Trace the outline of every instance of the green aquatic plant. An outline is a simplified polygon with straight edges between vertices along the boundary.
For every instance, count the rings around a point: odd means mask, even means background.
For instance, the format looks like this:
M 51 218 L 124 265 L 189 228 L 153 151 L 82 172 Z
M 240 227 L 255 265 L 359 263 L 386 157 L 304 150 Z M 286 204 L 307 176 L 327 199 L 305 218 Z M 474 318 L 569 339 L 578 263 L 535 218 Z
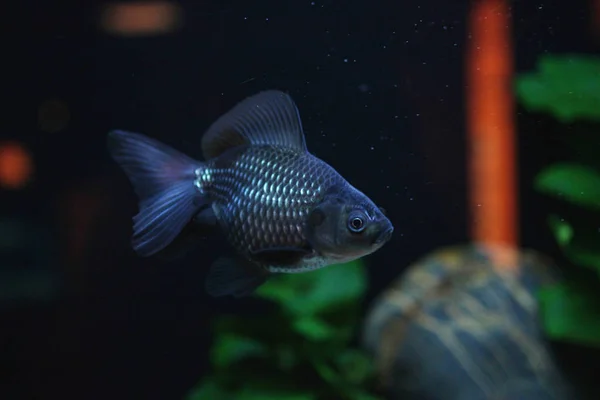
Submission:
M 369 389 L 373 377 L 370 358 L 361 350 L 351 344 L 360 322 L 362 301 L 367 287 L 366 271 L 361 261 L 355 261 L 344 265 L 338 265 L 303 274 L 281 275 L 274 278 L 259 288 L 254 295 L 270 303 L 272 310 L 258 317 L 254 316 L 249 317 L 225 315 L 217 318 L 213 326 L 214 341 L 211 350 L 212 375 L 205 378 L 188 395 L 187 400 L 318 400 L 323 399 L 378 400 Z
M 600 58 L 595 56 L 579 55 L 546 55 L 540 58 L 537 72 L 520 75 L 517 80 L 516 91 L 521 103 L 531 111 L 548 112 L 560 121 L 566 123 L 578 120 L 587 120 L 598 121 L 600 111 Z
M 516 92 L 519 100 L 529 111 L 550 113 L 563 124 L 581 123 L 575 128 L 566 124 L 563 139 L 568 148 L 574 151 L 569 160 L 548 166 L 539 173 L 535 181 L 536 190 L 565 202 L 569 206 L 549 216 L 548 223 L 564 256 L 573 265 L 592 272 L 592 279 L 573 278 L 574 274 L 566 274 L 567 278 L 559 284 L 542 289 L 540 300 L 545 330 L 550 337 L 561 340 L 568 340 L 587 345 L 600 346 L 600 57 L 581 55 L 546 55 L 540 59 L 538 71 L 519 76 L 516 82 Z

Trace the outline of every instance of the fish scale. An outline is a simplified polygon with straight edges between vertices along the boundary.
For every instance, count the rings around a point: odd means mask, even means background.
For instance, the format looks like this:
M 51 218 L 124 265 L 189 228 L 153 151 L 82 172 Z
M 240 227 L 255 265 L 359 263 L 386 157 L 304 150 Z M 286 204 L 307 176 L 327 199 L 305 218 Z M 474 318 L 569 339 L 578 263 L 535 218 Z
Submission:
M 307 153 L 301 154 L 291 150 L 274 146 L 257 146 L 248 148 L 225 167 L 215 167 L 223 162 L 217 159 L 196 170 L 196 179 L 195 184 L 203 194 L 207 194 L 213 201 L 213 207 L 225 229 L 229 242 L 242 254 L 250 256 L 253 252 L 267 248 L 282 247 L 292 248 L 306 246 L 307 240 L 304 231 L 304 224 L 310 209 L 322 199 L 323 189 L 335 181 L 344 179 L 317 158 Z M 285 271 L 313 269 L 322 264 L 316 260 L 297 266 L 268 266 L 269 271 Z

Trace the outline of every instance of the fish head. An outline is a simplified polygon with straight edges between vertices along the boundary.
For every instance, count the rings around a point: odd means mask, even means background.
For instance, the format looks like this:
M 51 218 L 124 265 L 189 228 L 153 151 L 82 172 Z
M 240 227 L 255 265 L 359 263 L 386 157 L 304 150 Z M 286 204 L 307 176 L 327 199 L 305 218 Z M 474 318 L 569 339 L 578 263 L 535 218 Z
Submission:
M 325 257 L 336 263 L 348 262 L 372 253 L 380 248 L 390 240 L 394 229 L 384 210 L 376 206 L 367 196 L 350 186 L 349 187 L 326 196 L 323 200 L 312 209 L 307 220 L 306 233 L 308 240 L 313 248 Z

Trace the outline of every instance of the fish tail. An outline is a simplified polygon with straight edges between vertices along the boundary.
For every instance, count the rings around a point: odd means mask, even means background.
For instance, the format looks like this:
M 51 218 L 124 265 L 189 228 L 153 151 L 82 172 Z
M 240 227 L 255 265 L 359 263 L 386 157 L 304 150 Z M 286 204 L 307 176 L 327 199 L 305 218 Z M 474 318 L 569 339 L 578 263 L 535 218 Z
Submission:
M 142 256 L 149 256 L 163 249 L 172 242 L 199 211 L 202 206 L 202 196 L 194 184 L 196 170 L 204 164 L 164 144 L 143 135 L 114 129 L 108 136 L 108 147 L 112 156 L 124 171 L 132 184 L 139 199 L 139 212 L 134 218 L 132 245 L 135 251 Z

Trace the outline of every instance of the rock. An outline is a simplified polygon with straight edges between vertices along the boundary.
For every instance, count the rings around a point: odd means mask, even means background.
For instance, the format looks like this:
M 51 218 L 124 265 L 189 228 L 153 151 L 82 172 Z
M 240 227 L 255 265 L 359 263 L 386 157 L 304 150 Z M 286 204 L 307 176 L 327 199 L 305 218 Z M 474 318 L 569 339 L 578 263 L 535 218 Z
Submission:
M 447 248 L 437 251 L 414 264 L 375 300 L 367 317 L 364 333 L 364 345 L 374 358 L 381 388 L 392 399 L 446 400 L 521 399 L 573 399 L 568 393 L 567 385 L 544 339 L 538 316 L 538 306 L 535 294 L 540 285 L 554 282 L 552 263 L 544 257 L 533 252 L 518 251 L 500 247 L 467 246 Z

